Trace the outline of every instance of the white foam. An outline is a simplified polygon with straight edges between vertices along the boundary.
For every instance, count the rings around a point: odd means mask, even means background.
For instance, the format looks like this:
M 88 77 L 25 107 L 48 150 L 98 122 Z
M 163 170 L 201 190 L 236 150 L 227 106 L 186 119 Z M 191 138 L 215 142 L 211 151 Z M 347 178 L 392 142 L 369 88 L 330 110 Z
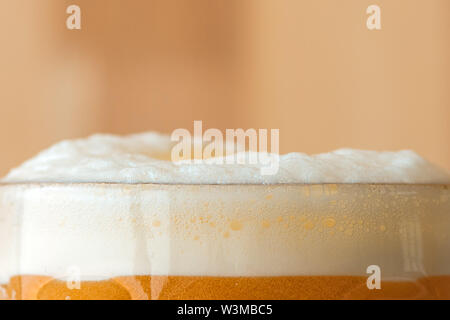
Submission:
M 383 278 L 447 274 L 450 263 L 450 242 L 442 240 L 450 225 L 450 192 L 445 186 L 415 185 L 262 185 L 199 185 L 43 184 L 13 185 L 0 186 L 1 219 L 0 225 L 0 283 L 7 282 L 11 275 L 45 275 L 63 279 L 79 275 L 82 279 L 96 280 L 125 275 L 240 276 L 325 275 L 354 275 L 365 276 L 367 266 L 375 264 L 382 268 Z
M 97 279 L 134 274 L 232 276 L 320 275 L 365 275 L 368 264 L 381 263 L 384 276 L 398 277 L 404 273 L 404 263 L 418 267 L 410 272 L 448 273 L 450 244 L 440 243 L 440 249 L 433 249 L 436 234 L 444 234 L 450 224 L 448 216 L 449 192 L 447 186 L 395 185 L 308 185 L 308 183 L 448 183 L 448 175 L 411 151 L 379 152 L 344 149 L 329 153 L 310 156 L 298 152 L 280 156 L 280 170 L 276 176 L 261 176 L 259 166 L 241 165 L 174 164 L 168 160 L 172 144 L 167 136 L 146 133 L 129 136 L 96 135 L 86 139 L 60 142 L 14 170 L 2 181 L 14 183 L 0 186 L 0 282 L 7 282 L 10 276 L 18 274 L 36 274 L 64 278 L 70 270 L 78 268 L 83 279 Z M 416 234 L 422 220 L 444 231 Z M 427 251 L 427 260 L 419 254 L 408 255 L 412 247 Z M 428 254 L 437 255 L 442 263 L 434 266 Z M 306 185 L 280 185 L 286 183 L 306 183 Z M 66 184 L 53 184 L 53 182 L 70 182 Z M 28 182 L 20 185 L 12 182 Z
M 202 163 L 198 164 L 175 164 L 170 161 L 170 154 L 173 144 L 168 136 L 149 132 L 149 133 L 121 136 L 98 134 L 85 139 L 63 141 L 42 152 L 9 173 L 1 182 L 87 182 L 132 183 L 203 184 L 252 184 L 301 183 L 449 183 L 450 177 L 448 173 L 425 160 L 414 152 L 407 150 L 395 152 L 381 152 L 346 149 L 342 149 L 327 153 L 312 155 L 300 153 L 292 153 L 280 156 L 278 173 L 274 175 L 261 175 L 260 171 L 261 165 L 223 165 Z

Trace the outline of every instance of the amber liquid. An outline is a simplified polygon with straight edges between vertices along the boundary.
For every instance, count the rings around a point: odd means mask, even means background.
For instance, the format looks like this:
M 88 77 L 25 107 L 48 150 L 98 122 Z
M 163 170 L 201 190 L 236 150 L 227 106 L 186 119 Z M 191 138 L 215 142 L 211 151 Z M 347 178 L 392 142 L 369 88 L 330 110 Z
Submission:
M 72 300 L 127 300 L 134 299 L 138 300 L 165 299 L 175 300 L 182 299 L 190 300 L 205 299 L 229 300 L 300 299 L 450 299 L 450 276 L 443 276 L 422 278 L 416 281 L 382 281 L 380 289 L 368 289 L 366 283 L 367 278 L 355 276 L 298 276 L 276 277 L 210 277 L 164 276 L 124 276 L 102 281 L 84 281 L 80 283 L 78 289 L 76 284 L 41 276 L 18 276 L 11 279 L 10 285 L 3 286 L 2 291 L 7 299 Z

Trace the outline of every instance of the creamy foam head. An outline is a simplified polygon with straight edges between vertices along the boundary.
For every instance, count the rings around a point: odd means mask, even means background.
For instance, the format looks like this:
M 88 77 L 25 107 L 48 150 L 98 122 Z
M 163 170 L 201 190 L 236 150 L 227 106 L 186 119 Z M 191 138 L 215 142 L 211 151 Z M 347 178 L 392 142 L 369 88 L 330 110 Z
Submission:
M 78 270 L 83 279 L 99 279 L 127 275 L 246 276 L 313 275 L 365 275 L 367 265 L 380 263 L 385 278 L 403 276 L 405 263 L 418 268 L 411 273 L 447 274 L 450 261 L 448 242 L 435 237 L 446 233 L 450 224 L 448 212 L 450 195 L 447 186 L 414 184 L 449 182 L 448 175 L 411 151 L 389 152 L 362 151 L 345 149 L 312 156 L 296 153 L 281 156 L 279 173 L 273 176 L 261 176 L 258 165 L 175 164 L 168 160 L 173 145 L 168 137 L 152 133 L 128 136 L 96 135 L 86 139 L 60 142 L 9 173 L 3 182 L 48 182 L 41 184 L 8 184 L 0 186 L 0 282 L 7 282 L 12 275 L 47 275 L 59 278 L 70 276 L 71 270 Z M 410 183 L 415 185 L 370 185 L 338 184 L 358 182 Z M 425 220 L 423 231 L 419 237 L 416 232 L 422 225 Z M 441 263 L 433 265 L 435 255 Z M 70 182 L 64 185 L 51 182 Z M 284 183 L 311 183 L 289 185 Z M 421 251 L 418 255 L 411 247 Z
M 1 182 L 69 182 L 142 183 L 193 184 L 243 184 L 324 183 L 448 183 L 450 179 L 448 173 L 430 163 L 412 151 L 382 152 L 342 149 L 327 153 L 312 155 L 300 153 L 292 153 L 280 156 L 278 173 L 274 175 L 261 175 L 260 171 L 261 165 L 226 165 L 200 163 L 194 164 L 180 163 L 176 164 L 170 161 L 170 155 L 173 144 L 168 136 L 151 133 L 124 136 L 98 134 L 85 139 L 63 141 L 42 152 L 9 173 Z
M 83 279 L 98 280 L 127 275 L 234 276 L 343 275 L 366 276 L 367 266 L 375 264 L 381 266 L 383 279 L 414 278 L 418 276 L 448 274 L 450 263 L 450 243 L 442 237 L 448 234 L 450 223 L 450 189 L 441 185 L 373 185 L 337 184 L 315 185 L 232 185 L 80 184 L 13 184 L 0 187 L 0 203 L 2 215 L 0 228 L 0 284 L 15 275 L 44 275 L 63 279 L 79 275 Z

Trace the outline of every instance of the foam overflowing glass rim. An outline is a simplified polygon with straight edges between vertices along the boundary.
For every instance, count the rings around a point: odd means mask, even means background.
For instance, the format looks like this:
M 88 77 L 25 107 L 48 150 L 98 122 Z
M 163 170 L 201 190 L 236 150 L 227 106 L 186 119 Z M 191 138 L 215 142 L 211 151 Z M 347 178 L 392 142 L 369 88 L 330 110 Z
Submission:
M 255 153 L 247 152 L 233 154 L 225 158 L 195 159 L 191 161 L 173 161 L 173 143 L 168 136 L 150 132 L 141 134 L 125 136 L 105 135 L 96 135 L 83 139 L 63 141 L 52 146 L 8 173 L 0 183 L 105 183 L 186 185 L 258 185 L 313 184 L 373 184 L 450 184 L 450 173 L 428 161 L 413 151 L 407 150 L 382 152 L 351 149 L 341 149 L 326 153 L 311 155 L 303 153 L 290 153 L 276 156 L 270 164 L 271 172 L 265 171 L 267 163 L 260 162 L 254 163 L 249 160 Z M 245 162 L 226 162 L 238 158 Z

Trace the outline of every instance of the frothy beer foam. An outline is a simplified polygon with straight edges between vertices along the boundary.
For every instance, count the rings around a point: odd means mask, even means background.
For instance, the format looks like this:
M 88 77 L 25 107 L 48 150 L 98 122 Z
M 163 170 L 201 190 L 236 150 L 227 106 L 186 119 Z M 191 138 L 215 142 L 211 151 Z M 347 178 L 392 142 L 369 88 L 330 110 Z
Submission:
M 418 185 L 450 182 L 446 173 L 410 151 L 382 152 L 343 150 L 313 156 L 297 153 L 280 156 L 280 170 L 276 176 L 260 176 L 258 167 L 246 165 L 213 165 L 203 164 L 175 165 L 168 159 L 172 145 L 168 137 L 152 133 L 122 137 L 107 135 L 96 135 L 87 139 L 62 142 L 41 153 L 10 173 L 3 181 L 8 183 L 0 187 L 0 284 L 15 275 L 42 275 L 60 278 L 99 280 L 117 276 L 138 275 L 223 276 L 365 275 L 368 265 L 379 264 L 384 278 L 401 278 L 407 265 L 409 274 L 448 274 L 450 255 L 439 256 L 439 266 L 427 255 L 450 252 L 450 244 L 440 243 L 441 247 L 427 250 L 437 242 L 435 236 L 448 232 L 450 224 L 449 217 L 450 194 L 447 186 Z M 423 228 L 420 238 L 416 233 L 421 224 L 420 220 L 443 229 Z M 356 182 L 379 183 L 407 183 L 399 185 L 355 185 Z M 418 248 L 420 253 L 409 255 L 411 248 Z
M 42 152 L 18 168 L 12 170 L 2 181 L 7 182 L 65 182 L 70 183 L 83 182 L 129 183 L 204 184 L 275 184 L 298 183 L 446 183 L 450 181 L 448 173 L 425 160 L 412 151 L 407 150 L 396 152 L 382 152 L 342 149 L 328 153 L 309 155 L 301 153 L 289 153 L 279 157 L 279 171 L 273 175 L 261 175 L 261 164 L 228 164 L 206 163 L 207 160 L 190 163 L 175 163 L 170 160 L 171 150 L 174 145 L 168 136 L 150 132 L 126 136 L 118 136 L 101 134 L 92 136 L 86 139 L 63 141 Z

